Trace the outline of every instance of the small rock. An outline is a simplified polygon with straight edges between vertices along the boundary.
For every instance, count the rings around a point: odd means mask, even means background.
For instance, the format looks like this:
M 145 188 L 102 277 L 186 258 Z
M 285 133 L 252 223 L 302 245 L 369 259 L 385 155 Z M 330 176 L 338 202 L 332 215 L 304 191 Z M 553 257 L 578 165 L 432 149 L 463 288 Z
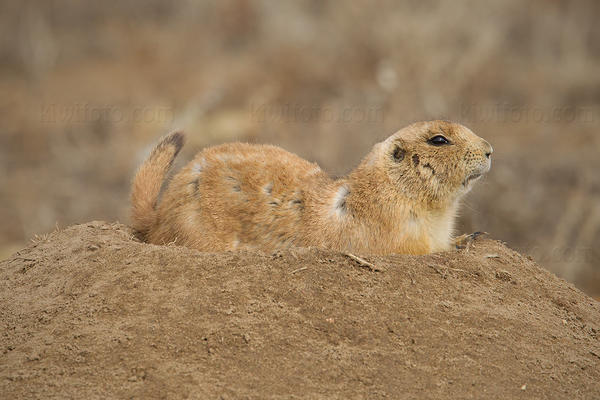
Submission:
M 502 270 L 498 270 L 500 271 L 496 271 L 495 276 L 498 279 L 503 281 L 508 282 L 512 281 L 512 276 L 508 271 Z

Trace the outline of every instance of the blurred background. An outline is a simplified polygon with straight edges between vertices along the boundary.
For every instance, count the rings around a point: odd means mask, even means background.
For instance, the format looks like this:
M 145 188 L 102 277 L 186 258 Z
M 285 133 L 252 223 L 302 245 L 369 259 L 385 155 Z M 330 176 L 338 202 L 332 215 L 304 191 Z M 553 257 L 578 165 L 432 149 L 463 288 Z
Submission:
M 600 296 L 600 70 L 600 3 L 596 1 L 414 1 L 232 0 L 208 1 L 108 0 L 96 3 L 72 0 L 4 1 L 0 1 L 0 258 L 4 258 L 28 243 L 31 238 L 71 224 L 96 219 L 128 221 L 128 190 L 133 173 L 158 137 L 175 128 L 185 129 L 189 138 L 182 159 L 188 158 L 202 147 L 233 140 L 277 144 L 321 165 L 336 176 L 350 171 L 374 144 L 413 121 L 445 118 L 465 124 L 494 145 L 493 170 L 465 200 L 459 227 L 461 232 L 486 231 L 592 295 Z

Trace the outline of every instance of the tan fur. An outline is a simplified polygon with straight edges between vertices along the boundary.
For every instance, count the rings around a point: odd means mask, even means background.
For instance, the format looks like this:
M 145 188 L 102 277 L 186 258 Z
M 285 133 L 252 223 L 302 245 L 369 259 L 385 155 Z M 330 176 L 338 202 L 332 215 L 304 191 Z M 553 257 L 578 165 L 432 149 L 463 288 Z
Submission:
M 132 186 L 131 198 L 132 208 L 132 225 L 134 229 L 143 235 L 147 235 L 154 226 L 156 221 L 156 208 L 160 191 L 166 176 L 173 162 L 183 145 L 184 141 L 184 137 L 182 133 L 178 132 L 173 132 L 162 139 L 152 152 L 149 157 L 140 167 L 136 173 Z
M 132 200 L 133 206 L 133 224 L 151 244 L 174 243 L 206 251 L 245 249 L 270 250 L 292 246 L 314 246 L 343 251 L 377 254 L 405 253 L 420 254 L 449 249 L 452 241 L 453 227 L 459 200 L 467 192 L 476 178 L 490 169 L 491 146 L 464 126 L 444 121 L 431 121 L 410 125 L 375 146 L 355 170 L 342 179 L 332 179 L 316 165 L 275 146 L 234 143 L 204 149 L 172 179 L 159 205 L 155 205 L 160 185 L 176 152 L 163 141 L 140 169 L 134 181 Z M 432 146 L 427 139 L 439 134 L 451 140 L 451 145 Z

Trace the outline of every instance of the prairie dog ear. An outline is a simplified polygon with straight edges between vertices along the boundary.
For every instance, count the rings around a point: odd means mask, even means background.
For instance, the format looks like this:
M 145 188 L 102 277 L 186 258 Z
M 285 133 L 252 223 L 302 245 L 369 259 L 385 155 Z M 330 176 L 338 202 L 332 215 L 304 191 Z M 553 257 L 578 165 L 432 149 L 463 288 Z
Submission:
M 392 155 L 394 161 L 397 162 L 401 162 L 404 158 L 406 154 L 406 150 L 398 143 L 396 143 L 393 148 Z

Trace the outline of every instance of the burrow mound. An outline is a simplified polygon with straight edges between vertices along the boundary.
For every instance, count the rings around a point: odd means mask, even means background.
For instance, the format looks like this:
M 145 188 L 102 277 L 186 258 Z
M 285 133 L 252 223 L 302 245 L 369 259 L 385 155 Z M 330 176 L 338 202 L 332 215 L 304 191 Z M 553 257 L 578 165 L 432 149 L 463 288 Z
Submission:
M 314 249 L 297 249 L 269 254 L 253 252 L 202 253 L 181 247 L 148 245 L 137 241 L 125 225 L 94 222 L 58 231 L 0 263 L 0 312 L 3 328 L 1 339 L 0 390 L 4 398 L 229 398 L 372 398 L 495 398 L 600 398 L 600 304 L 499 242 L 479 239 L 466 250 L 423 256 L 362 257 L 381 271 L 375 271 L 347 255 Z

